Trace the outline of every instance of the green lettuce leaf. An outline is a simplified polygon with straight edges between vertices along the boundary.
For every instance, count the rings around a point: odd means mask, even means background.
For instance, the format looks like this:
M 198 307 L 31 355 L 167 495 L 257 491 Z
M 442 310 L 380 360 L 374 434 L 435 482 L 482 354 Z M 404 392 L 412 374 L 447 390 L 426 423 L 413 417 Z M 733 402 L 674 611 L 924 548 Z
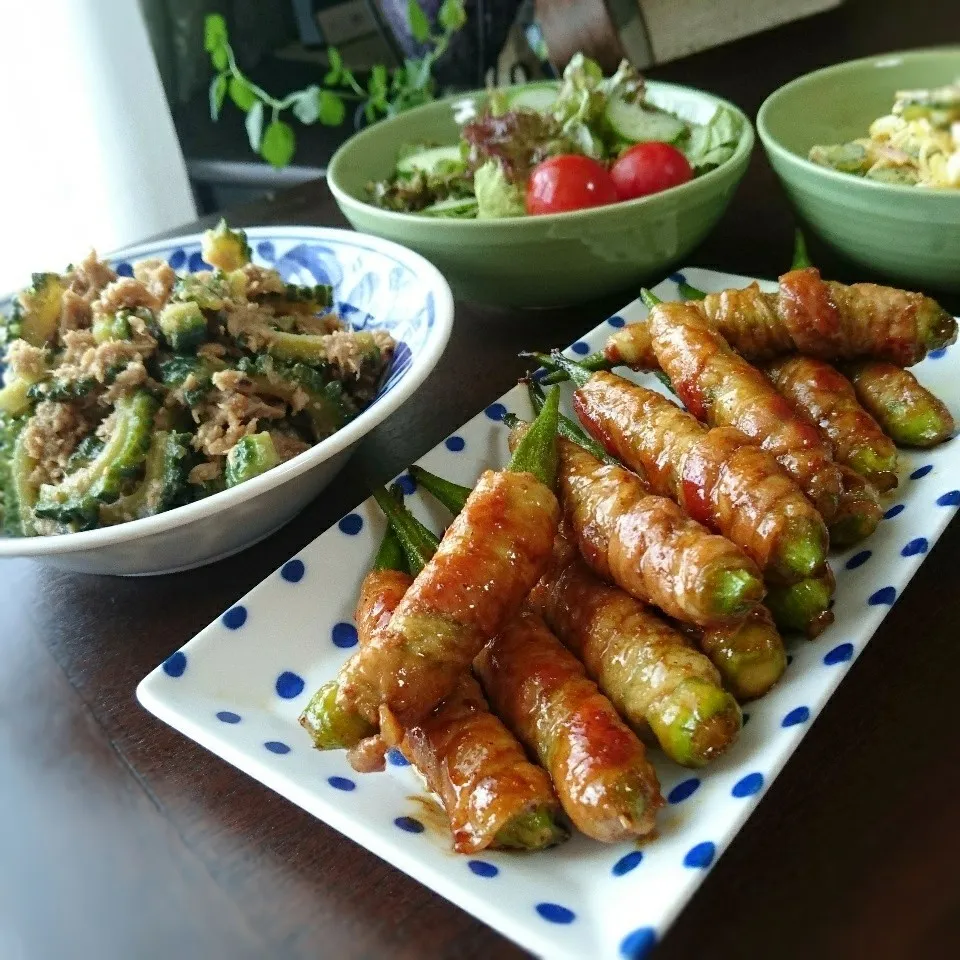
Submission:
M 685 151 L 688 161 L 699 172 L 714 168 L 729 160 L 738 146 L 742 133 L 742 125 L 739 117 L 726 107 L 719 105 L 713 116 L 706 125 L 693 125 L 689 142 Z
M 491 158 L 477 170 L 474 177 L 474 187 L 478 206 L 477 219 L 490 219 L 522 216 L 526 214 L 525 203 L 525 189 L 523 185 L 511 183 L 505 175 L 499 163 Z

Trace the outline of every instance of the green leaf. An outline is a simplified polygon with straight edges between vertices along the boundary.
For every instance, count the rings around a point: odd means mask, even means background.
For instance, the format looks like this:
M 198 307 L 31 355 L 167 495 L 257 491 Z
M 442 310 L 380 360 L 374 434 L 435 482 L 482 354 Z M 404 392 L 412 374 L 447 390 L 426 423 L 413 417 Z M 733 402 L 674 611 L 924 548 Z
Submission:
M 221 14 L 215 13 L 206 16 L 204 23 L 204 47 L 207 52 L 212 53 L 228 43 L 228 32 L 225 19 Z
M 319 90 L 319 119 L 322 124 L 329 126 L 338 126 L 344 122 L 346 111 L 345 103 L 341 97 L 331 91 Z
M 315 123 L 319 117 L 319 100 L 320 88 L 314 84 L 302 91 L 293 102 L 292 107 L 294 115 L 302 124 L 309 125 Z
M 465 25 L 467 17 L 462 0 L 444 0 L 438 12 L 437 19 L 440 26 L 446 31 L 450 33 L 458 31 Z
M 385 66 L 381 65 L 377 65 L 372 68 L 368 84 L 368 91 L 371 97 L 376 100 L 382 100 L 387 90 L 387 71 Z
M 252 90 L 247 82 L 241 77 L 235 76 L 231 76 L 229 83 L 228 92 L 231 99 L 238 108 L 242 111 L 247 112 L 257 100 L 256 94 Z
M 245 126 L 251 150 L 259 154 L 263 133 L 263 120 L 264 110 L 262 102 L 257 101 L 247 113 L 245 121 Z
M 410 29 L 413 37 L 417 42 L 422 43 L 426 42 L 430 35 L 430 24 L 423 10 L 420 6 L 417 0 L 408 0 L 407 9 L 407 15 Z
M 324 78 L 324 83 L 328 85 L 335 84 L 341 81 L 343 65 L 342 58 L 337 48 L 331 46 L 328 48 L 327 53 L 329 64 L 329 69 Z
M 211 56 L 211 60 L 213 67 L 219 71 L 226 70 L 229 64 L 229 58 L 226 46 L 221 46 L 212 51 Z
M 209 90 L 209 106 L 211 119 L 216 122 L 219 118 L 227 88 L 227 77 L 223 74 L 217 74 L 212 78 Z
M 296 142 L 295 133 L 290 125 L 278 120 L 274 120 L 269 124 L 264 133 L 260 150 L 261 155 L 275 168 L 281 168 L 288 165 L 294 154 Z
M 371 102 L 368 101 L 364 107 L 364 113 L 366 120 L 370 123 L 375 122 L 377 118 L 375 105 Z

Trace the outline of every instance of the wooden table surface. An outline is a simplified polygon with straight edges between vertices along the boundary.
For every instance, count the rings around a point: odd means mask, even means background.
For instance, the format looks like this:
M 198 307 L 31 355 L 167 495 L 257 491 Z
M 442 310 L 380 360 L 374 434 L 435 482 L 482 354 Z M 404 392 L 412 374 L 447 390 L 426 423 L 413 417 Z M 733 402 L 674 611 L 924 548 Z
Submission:
M 475 920 L 154 719 L 134 701 L 135 684 L 156 664 L 355 504 L 365 483 L 391 477 L 510 385 L 523 368 L 515 353 L 524 346 L 569 342 L 619 305 L 611 302 L 523 316 L 458 304 L 456 328 L 444 359 L 418 395 L 364 441 L 343 473 L 293 524 L 250 551 L 196 572 L 140 581 L 61 574 L 24 560 L 0 563 L 0 959 L 102 960 L 288 958 L 456 958 L 521 956 L 521 952 Z M 960 954 L 957 707 L 960 592 L 949 588 L 960 565 L 960 525 L 954 524 L 941 540 L 728 852 L 720 859 L 658 950 L 658 958 L 925 957 Z M 804 71 L 856 55 L 947 41 L 960 30 L 955 0 L 901 5 L 851 0 L 842 9 L 649 72 L 653 75 L 714 90 L 753 114 L 767 92 Z M 690 263 L 773 277 L 788 259 L 792 217 L 760 150 L 726 218 Z M 233 214 L 233 223 L 343 224 L 324 185 L 318 182 Z M 815 248 L 812 253 L 840 279 L 854 279 L 854 271 Z

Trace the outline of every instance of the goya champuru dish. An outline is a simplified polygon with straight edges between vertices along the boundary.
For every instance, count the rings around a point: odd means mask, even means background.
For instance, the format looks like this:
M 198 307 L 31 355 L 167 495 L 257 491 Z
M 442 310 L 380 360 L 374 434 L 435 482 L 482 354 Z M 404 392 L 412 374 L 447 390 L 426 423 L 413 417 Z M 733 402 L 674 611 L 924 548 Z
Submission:
M 76 532 L 147 517 L 240 484 L 292 458 L 334 433 L 373 400 L 394 355 L 394 341 L 386 331 L 354 332 L 332 312 L 331 287 L 288 285 L 276 271 L 253 264 L 245 235 L 222 224 L 203 235 L 202 256 L 212 269 L 180 275 L 164 260 L 143 260 L 123 276 L 93 254 L 61 273 L 34 274 L 32 284 L 14 299 L 10 316 L 0 319 L 0 344 L 5 372 L 0 397 L 0 518 L 7 536 L 32 536 Z
M 897 92 L 891 113 L 878 118 L 870 125 L 868 135 L 845 143 L 812 146 L 808 158 L 816 164 L 881 182 L 932 188 L 960 188 L 960 78 L 955 83 L 936 88 Z

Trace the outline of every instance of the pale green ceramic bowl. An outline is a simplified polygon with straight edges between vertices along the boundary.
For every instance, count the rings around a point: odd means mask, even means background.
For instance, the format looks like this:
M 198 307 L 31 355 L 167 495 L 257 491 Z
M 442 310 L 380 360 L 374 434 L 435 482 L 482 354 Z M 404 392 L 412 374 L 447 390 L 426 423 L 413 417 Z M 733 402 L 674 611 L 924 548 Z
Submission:
M 960 46 L 889 54 L 844 63 L 808 74 L 778 89 L 761 106 L 757 120 L 758 131 L 771 163 L 803 220 L 831 246 L 858 263 L 914 287 L 960 290 L 960 190 L 936 190 L 880 183 L 821 167 L 806 160 L 810 146 L 844 142 L 866 134 L 871 121 L 890 112 L 896 90 L 944 85 L 960 76 Z
M 476 92 L 433 103 L 371 126 L 349 140 L 334 155 L 328 169 L 328 183 L 344 215 L 356 229 L 398 242 L 422 254 L 441 270 L 458 297 L 503 306 L 542 307 L 576 303 L 637 286 L 682 260 L 706 235 L 721 217 L 746 169 L 755 137 L 749 120 L 733 105 L 703 92 L 670 84 L 649 82 L 651 100 L 695 122 L 707 122 L 721 103 L 741 116 L 744 132 L 734 156 L 720 167 L 692 181 L 653 196 L 599 208 L 553 215 L 480 221 L 444 220 L 382 210 L 367 202 L 367 183 L 391 176 L 399 148 L 405 143 L 422 141 L 453 145 L 458 139 L 458 119 L 474 112 L 485 94 Z

